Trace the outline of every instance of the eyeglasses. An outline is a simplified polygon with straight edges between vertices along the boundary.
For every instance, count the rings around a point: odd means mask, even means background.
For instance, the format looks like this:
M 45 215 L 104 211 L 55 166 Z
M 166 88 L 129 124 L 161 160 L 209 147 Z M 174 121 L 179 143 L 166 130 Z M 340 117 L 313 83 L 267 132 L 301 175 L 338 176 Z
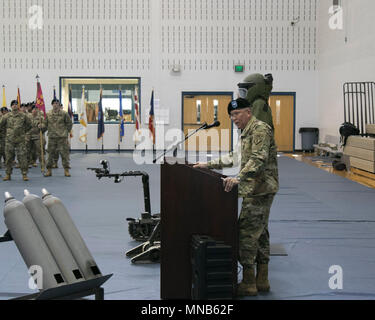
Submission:
M 241 115 L 245 109 L 239 109 L 241 110 L 236 110 L 231 112 L 230 114 L 230 118 L 235 118 Z

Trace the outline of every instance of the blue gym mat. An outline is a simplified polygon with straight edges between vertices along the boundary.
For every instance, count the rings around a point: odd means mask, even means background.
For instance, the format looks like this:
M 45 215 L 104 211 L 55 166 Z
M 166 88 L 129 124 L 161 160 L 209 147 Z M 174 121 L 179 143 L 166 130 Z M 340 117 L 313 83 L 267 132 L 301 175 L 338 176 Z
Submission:
M 271 256 L 270 273 L 271 292 L 250 299 L 258 300 L 273 299 L 375 299 L 375 293 L 375 190 L 290 158 L 281 156 L 279 160 L 280 190 L 275 198 L 270 217 L 270 231 L 271 243 L 282 244 L 288 256 Z M 160 298 L 160 264 L 132 265 L 124 253 L 140 243 L 131 240 L 127 230 L 127 217 L 138 218 L 144 209 L 142 181 L 140 177 L 128 177 L 118 185 L 106 177 L 98 181 L 93 172 L 87 171 L 85 167 L 98 167 L 100 159 L 108 159 L 112 173 L 134 170 L 146 171 L 150 175 L 151 213 L 160 213 L 160 165 L 139 166 L 134 163 L 131 153 L 116 153 L 96 154 L 72 153 L 71 158 L 71 178 L 63 177 L 63 168 L 53 170 L 53 177 L 43 178 L 38 167 L 30 169 L 30 182 L 23 183 L 19 169 L 15 169 L 11 182 L 0 181 L 1 201 L 6 190 L 22 201 L 24 188 L 40 196 L 42 187 L 63 200 L 103 274 L 115 273 L 113 277 L 104 285 L 106 299 L 144 300 Z M 0 299 L 7 299 L 36 292 L 29 289 L 27 270 L 14 242 L 0 243 Z M 329 274 L 329 267 L 339 265 L 343 272 L 343 289 L 330 289 L 329 282 L 333 274 Z M 0 220 L 0 235 L 6 232 L 3 216 Z

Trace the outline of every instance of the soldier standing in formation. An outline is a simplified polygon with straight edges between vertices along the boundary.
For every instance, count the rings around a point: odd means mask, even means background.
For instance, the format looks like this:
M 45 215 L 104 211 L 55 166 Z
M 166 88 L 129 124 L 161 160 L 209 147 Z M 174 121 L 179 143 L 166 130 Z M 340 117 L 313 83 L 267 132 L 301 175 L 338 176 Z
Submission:
M 5 165 L 5 139 L 6 131 L 5 126 L 4 128 L 0 128 L 0 166 L 1 168 L 1 163 L 3 160 Z M 1 122 L 1 118 L 7 114 L 8 112 L 8 111 L 7 107 L 2 107 L 0 113 L 0 120 Z
M 59 154 L 55 154 L 54 157 L 53 165 L 52 168 L 58 168 L 58 166 Z M 60 108 L 63 112 L 63 106 L 60 102 Z M 70 150 L 70 148 L 69 141 L 68 142 L 68 146 Z M 70 167 L 69 168 L 70 170 Z
M 31 167 L 31 152 L 32 154 L 31 145 L 31 135 L 30 130 L 26 135 L 26 145 L 27 155 L 28 165 L 30 169 Z M 22 112 L 24 112 L 29 118 L 31 122 L 32 118 L 31 120 L 31 114 L 29 111 L 29 103 L 23 104 L 23 107 L 21 108 Z
M 6 164 L 6 175 L 3 180 L 7 181 L 11 179 L 12 169 L 13 163 L 16 155 L 22 172 L 24 182 L 29 180 L 27 176 L 28 168 L 28 164 L 26 144 L 26 136 L 31 128 L 31 122 L 29 117 L 24 113 L 20 111 L 20 107 L 17 101 L 13 100 L 11 104 L 12 111 L 1 118 L 0 125 L 0 129 L 6 130 L 5 152 Z
M 32 128 L 30 132 L 30 148 L 31 152 L 30 153 L 30 164 L 35 167 L 38 166 L 36 162 L 39 158 L 39 162 L 42 166 L 42 151 L 45 155 L 45 141 L 44 132 L 46 131 L 46 127 L 43 112 L 38 109 L 35 105 L 32 105 L 32 109 L 31 118 Z M 40 133 L 42 130 L 42 135 Z M 41 143 L 41 138 L 42 137 L 42 141 Z
M 27 109 L 26 107 L 28 113 L 31 114 L 32 112 L 33 106 L 35 106 L 35 102 L 29 102 L 31 103 L 27 103 L 26 105 Z
M 47 173 L 44 175 L 47 177 L 52 176 L 52 168 L 56 158 L 60 154 L 62 159 L 62 163 L 64 170 L 65 176 L 70 177 L 69 168 L 69 152 L 68 137 L 70 132 L 72 128 L 72 122 L 67 112 L 61 110 L 59 100 L 53 98 L 52 103 L 53 109 L 47 113 L 46 121 L 45 124 L 48 131 L 48 150 Z
M 218 169 L 235 166 L 240 162 L 240 173 L 235 177 L 225 178 L 223 182 L 225 191 L 230 192 L 234 186 L 239 185 L 239 197 L 243 198 L 242 207 L 238 223 L 239 253 L 239 261 L 243 267 L 243 279 L 238 288 L 237 295 L 242 296 L 255 296 L 260 291 L 270 291 L 270 285 L 268 279 L 268 266 L 270 251 L 268 225 L 270 209 L 275 195 L 279 189 L 277 158 L 277 150 L 274 139 L 274 134 L 271 126 L 253 116 L 251 105 L 248 100 L 240 98 L 229 103 L 228 108 L 228 113 L 237 127 L 242 130 L 238 147 L 241 154 L 233 153 L 207 163 L 198 163 L 193 167 L 200 168 Z

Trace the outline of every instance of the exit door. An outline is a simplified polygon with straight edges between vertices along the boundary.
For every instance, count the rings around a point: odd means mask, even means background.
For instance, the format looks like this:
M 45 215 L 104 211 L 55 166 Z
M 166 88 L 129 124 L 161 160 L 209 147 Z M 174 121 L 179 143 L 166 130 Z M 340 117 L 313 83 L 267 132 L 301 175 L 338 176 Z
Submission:
M 206 130 L 202 130 L 185 142 L 185 150 L 192 151 L 231 151 L 232 139 L 232 123 L 227 112 L 227 107 L 232 98 L 232 93 L 219 94 L 211 93 L 200 93 L 198 94 L 183 92 L 183 129 L 185 136 L 200 127 L 205 123 L 210 124 L 216 121 L 220 121 L 220 126 Z

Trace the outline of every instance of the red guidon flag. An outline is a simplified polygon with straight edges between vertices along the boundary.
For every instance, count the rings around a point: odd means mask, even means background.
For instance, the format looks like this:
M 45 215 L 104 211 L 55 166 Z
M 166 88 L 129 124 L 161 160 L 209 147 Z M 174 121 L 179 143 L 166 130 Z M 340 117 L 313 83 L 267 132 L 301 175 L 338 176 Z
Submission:
M 44 115 L 44 118 L 46 118 L 46 116 L 45 105 L 43 96 L 41 86 L 39 80 L 37 80 L 37 93 L 36 102 L 36 106 L 39 110 L 43 111 Z

